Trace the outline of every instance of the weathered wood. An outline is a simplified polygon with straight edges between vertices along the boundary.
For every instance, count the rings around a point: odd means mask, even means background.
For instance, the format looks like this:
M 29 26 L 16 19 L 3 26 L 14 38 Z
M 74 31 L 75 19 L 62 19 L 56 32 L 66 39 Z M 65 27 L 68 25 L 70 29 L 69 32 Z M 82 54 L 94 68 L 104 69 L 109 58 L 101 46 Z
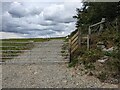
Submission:
M 71 39 L 69 39 L 69 49 L 71 46 Z
M 74 48 L 77 44 L 78 46 L 78 42 L 76 42 L 70 46 L 72 47 L 70 48 Z
M 71 50 L 71 54 L 78 49 L 78 45 L 77 44 L 73 50 Z
M 80 46 L 81 42 L 80 37 L 81 39 L 80 35 L 81 37 L 79 30 L 78 30 L 75 35 L 72 36 L 69 40 L 69 46 L 70 58 L 70 62 L 71 62 L 73 55 L 73 54 Z M 79 42 L 79 40 L 80 40 L 80 41 Z
M 71 54 L 71 40 L 69 38 L 69 51 Z
M 99 22 L 90 26 L 91 27 L 89 28 L 94 27 L 98 25 L 103 24 L 105 22 L 105 18 L 102 18 L 101 22 Z
M 99 25 L 101 26 L 101 30 L 103 28 L 102 24 L 105 23 L 105 18 L 102 18 L 101 22 L 99 22 L 95 24 L 89 26 L 88 33 L 87 38 L 88 36 L 87 41 L 87 50 L 90 50 L 90 44 L 91 32 L 91 28 Z
M 72 38 L 71 36 L 71 40 L 74 40 L 78 35 L 78 31 Z
M 87 39 L 89 37 L 82 37 L 82 39 Z
M 78 42 L 78 37 L 76 37 L 72 42 L 71 40 L 71 45 L 75 43 L 76 42 Z
M 69 57 L 70 63 L 72 59 L 71 50 L 71 39 L 69 39 Z

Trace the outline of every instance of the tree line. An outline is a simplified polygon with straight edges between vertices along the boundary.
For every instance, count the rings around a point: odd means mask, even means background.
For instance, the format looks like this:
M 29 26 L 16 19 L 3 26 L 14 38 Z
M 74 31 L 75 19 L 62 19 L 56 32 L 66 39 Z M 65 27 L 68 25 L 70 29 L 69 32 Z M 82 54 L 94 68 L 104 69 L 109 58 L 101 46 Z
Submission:
M 88 34 L 88 27 L 91 25 L 101 21 L 102 18 L 105 18 L 106 22 L 116 22 L 117 19 L 118 21 L 117 20 L 118 28 L 118 32 L 115 39 L 115 44 L 118 46 L 117 55 L 118 60 L 117 63 L 118 66 L 117 66 L 120 71 L 120 55 L 119 57 L 120 53 L 120 2 L 83 2 L 83 4 L 82 8 L 77 8 L 76 11 L 76 15 L 72 17 L 75 18 L 77 20 L 76 23 L 76 29 L 71 35 L 75 33 L 76 33 L 77 29 L 78 31 L 80 27 L 81 28 L 81 32 L 85 34 Z M 116 25 L 115 27 L 117 27 Z

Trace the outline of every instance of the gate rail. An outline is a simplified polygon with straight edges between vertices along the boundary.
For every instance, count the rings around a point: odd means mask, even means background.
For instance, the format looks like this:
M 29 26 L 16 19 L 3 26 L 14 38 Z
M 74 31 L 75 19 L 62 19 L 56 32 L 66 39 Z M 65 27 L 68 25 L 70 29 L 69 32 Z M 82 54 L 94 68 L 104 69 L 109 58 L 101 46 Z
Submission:
M 87 45 L 87 50 L 90 50 L 90 41 L 92 32 L 91 34 L 91 28 L 95 27 L 96 26 L 100 26 L 99 33 L 101 30 L 102 28 L 103 30 L 103 23 L 105 23 L 105 18 L 101 18 L 103 19 L 99 22 L 95 24 L 89 26 L 88 31 L 88 33 L 86 37 L 83 37 L 81 36 L 80 27 L 75 34 L 71 37 L 69 39 L 69 47 L 70 59 L 70 63 L 73 57 L 74 57 L 74 53 L 81 48 L 81 42 L 82 44 L 81 40 L 83 39 L 87 39 L 87 43 L 86 47 Z
M 81 44 L 81 40 L 80 37 L 81 39 L 80 35 L 81 37 L 80 33 L 81 35 L 80 30 L 78 30 L 69 40 L 69 47 L 70 59 L 70 63 L 75 52 L 79 49 L 80 49 Z

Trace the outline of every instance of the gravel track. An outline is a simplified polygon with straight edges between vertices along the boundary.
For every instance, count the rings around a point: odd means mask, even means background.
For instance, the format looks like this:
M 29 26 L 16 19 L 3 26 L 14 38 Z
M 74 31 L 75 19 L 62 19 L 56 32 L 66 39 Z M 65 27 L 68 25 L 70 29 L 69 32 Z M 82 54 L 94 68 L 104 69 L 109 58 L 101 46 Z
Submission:
M 102 83 L 96 78 L 92 76 L 87 76 L 84 71 L 82 71 L 78 68 L 79 69 L 72 68 L 68 68 L 68 59 L 64 59 L 64 57 L 60 54 L 61 50 L 61 46 L 65 43 L 64 42 L 63 40 L 50 40 L 50 41 L 43 43 L 36 44 L 34 48 L 29 52 L 24 53 L 16 58 L 13 58 L 15 59 L 9 61 L 2 65 L 2 88 L 117 88 L 117 85 L 108 84 L 106 83 Z M 27 56 L 29 57 L 24 57 L 22 56 Z M 24 63 L 22 62 L 23 60 L 24 62 Z M 53 62 L 55 63 L 50 63 Z M 20 59 L 17 59 L 18 58 Z

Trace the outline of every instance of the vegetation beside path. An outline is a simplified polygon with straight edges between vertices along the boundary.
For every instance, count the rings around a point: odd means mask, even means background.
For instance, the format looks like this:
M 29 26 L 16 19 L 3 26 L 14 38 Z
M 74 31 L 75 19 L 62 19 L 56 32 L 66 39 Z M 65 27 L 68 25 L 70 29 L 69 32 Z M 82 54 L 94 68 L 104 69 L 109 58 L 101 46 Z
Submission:
M 120 2 L 111 2 L 113 3 L 107 2 L 85 2 L 83 3 L 83 7 L 79 9 L 80 8 L 76 9 L 77 13 L 76 16 L 72 17 L 75 18 L 77 20 L 76 25 L 76 30 L 72 33 L 70 37 L 72 37 L 79 29 L 80 31 L 82 36 L 87 36 L 88 34 L 88 30 L 89 26 L 97 23 L 101 21 L 101 19 L 105 19 L 105 23 L 103 23 L 102 28 L 101 30 L 100 27 L 97 26 L 91 29 L 92 33 L 91 32 L 90 45 L 90 50 L 87 50 L 86 47 L 87 46 L 86 43 L 87 40 L 82 40 L 82 44 L 80 50 L 77 51 L 80 53 L 74 54 L 74 57 L 70 65 L 71 66 L 84 65 L 84 67 L 87 71 L 86 74 L 94 76 L 100 79 L 101 81 L 110 83 L 117 84 L 119 83 L 120 75 Z

